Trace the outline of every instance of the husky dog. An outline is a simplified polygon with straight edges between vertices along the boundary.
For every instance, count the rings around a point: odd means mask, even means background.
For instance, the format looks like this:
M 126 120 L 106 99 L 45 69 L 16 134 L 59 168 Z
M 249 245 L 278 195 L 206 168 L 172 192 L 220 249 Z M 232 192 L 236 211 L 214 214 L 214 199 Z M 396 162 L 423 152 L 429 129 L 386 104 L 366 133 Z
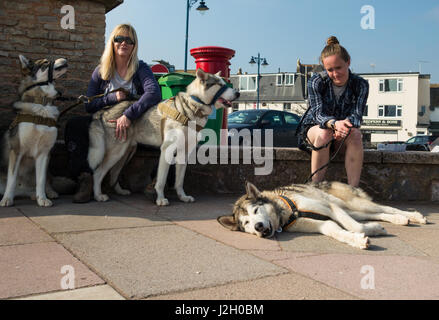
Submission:
M 57 195 L 46 182 L 47 169 L 49 160 L 49 153 L 55 143 L 57 135 L 56 121 L 59 114 L 58 108 L 51 104 L 58 94 L 53 82 L 67 71 L 67 60 L 62 58 L 52 61 L 45 59 L 38 60 L 34 62 L 21 55 L 19 57 L 23 78 L 19 87 L 20 100 L 12 104 L 18 115 L 1 141 L 0 178 L 0 193 L 4 194 L 0 206 L 13 206 L 17 182 L 21 188 L 17 193 L 29 196 L 33 183 L 31 173 L 35 165 L 35 178 L 36 199 L 39 206 L 51 206 L 52 202 L 46 197 L 46 188 L 50 197 L 56 199 Z M 7 166 L 7 179 L 6 188 L 4 187 L 6 168 Z
M 400 225 L 407 225 L 411 222 L 422 224 L 426 224 L 428 220 L 418 212 L 403 211 L 395 208 L 374 203 L 368 195 L 362 190 L 340 182 L 326 182 L 306 184 L 295 184 L 277 189 L 273 191 L 266 191 L 260 192 L 253 184 L 246 182 L 246 194 L 235 202 L 232 216 L 222 216 L 217 219 L 220 224 L 233 231 L 241 231 L 267 238 L 272 237 L 277 232 L 285 231 L 292 232 L 320 233 L 357 248 L 364 249 L 368 248 L 369 242 L 368 236 L 386 235 L 386 231 L 381 225 L 375 222 L 363 223 L 356 222 L 368 220 L 385 221 Z
M 126 140 L 120 141 L 115 138 L 115 127 L 111 120 L 117 119 L 132 102 L 127 101 L 119 103 L 107 110 L 102 110 L 94 114 L 94 119 L 91 124 L 89 132 L 90 142 L 88 162 L 93 172 L 93 189 L 95 201 L 106 201 L 110 198 L 101 192 L 101 182 L 110 169 L 110 185 L 115 187 L 115 191 L 120 194 L 129 194 L 129 190 L 122 190 L 117 181 L 120 171 L 133 155 L 138 143 L 153 146 L 160 147 L 161 152 L 158 169 L 155 190 L 157 195 L 156 204 L 162 206 L 170 204 L 164 195 L 164 191 L 170 164 L 166 154 L 176 152 L 167 149 L 175 147 L 176 141 L 183 142 L 181 147 L 186 148 L 184 163 L 176 163 L 175 189 L 180 200 L 184 202 L 193 202 L 194 198 L 185 194 L 183 187 L 184 179 L 188 156 L 196 145 L 190 146 L 188 139 L 189 134 L 196 136 L 197 132 L 205 126 L 209 115 L 213 112 L 212 104 L 216 109 L 231 107 L 231 102 L 239 97 L 239 91 L 228 87 L 224 80 L 220 77 L 220 73 L 213 75 L 198 69 L 194 81 L 187 86 L 186 92 L 179 92 L 177 96 L 172 99 L 163 101 L 146 112 L 128 128 Z M 196 128 L 190 124 L 196 124 Z

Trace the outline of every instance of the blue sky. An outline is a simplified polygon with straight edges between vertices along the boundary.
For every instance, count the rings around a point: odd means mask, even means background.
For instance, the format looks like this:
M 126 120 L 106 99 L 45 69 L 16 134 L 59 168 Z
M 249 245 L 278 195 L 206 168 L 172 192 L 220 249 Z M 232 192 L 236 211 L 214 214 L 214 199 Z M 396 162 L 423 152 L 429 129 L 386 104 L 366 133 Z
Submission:
M 304 63 L 316 63 L 327 38 L 331 35 L 336 35 L 340 42 L 349 52 L 352 58 L 351 66 L 356 73 L 377 72 L 418 72 L 421 65 L 421 72 L 431 74 L 431 83 L 439 83 L 439 0 L 362 0 L 204 0 L 209 9 L 203 16 L 196 10 L 199 0 L 190 11 L 189 36 L 189 48 L 210 45 L 226 47 L 236 50 L 235 56 L 231 61 L 231 72 L 236 73 L 240 67 L 244 72 L 257 73 L 257 67 L 249 64 L 250 58 L 258 54 L 267 59 L 269 66 L 262 69 L 263 73 L 282 71 L 295 71 L 298 57 Z M 135 27 L 139 37 L 139 58 L 150 64 L 154 60 L 163 59 L 175 65 L 177 69 L 184 69 L 184 54 L 186 15 L 186 0 L 124 0 L 124 3 L 107 14 L 107 36 L 117 24 L 129 22 Z M 375 11 L 375 29 L 364 30 L 361 26 L 361 20 L 366 14 L 361 14 L 361 8 L 365 5 L 371 5 Z M 194 58 L 188 55 L 188 69 L 195 69 Z

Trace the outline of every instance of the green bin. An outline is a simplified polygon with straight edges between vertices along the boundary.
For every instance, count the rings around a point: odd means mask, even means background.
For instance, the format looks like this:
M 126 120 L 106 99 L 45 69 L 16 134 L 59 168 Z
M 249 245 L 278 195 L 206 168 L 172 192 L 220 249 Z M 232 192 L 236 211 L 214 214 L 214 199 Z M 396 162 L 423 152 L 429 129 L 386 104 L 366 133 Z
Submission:
M 161 88 L 162 98 L 164 100 L 168 99 L 178 94 L 178 92 L 186 90 L 187 85 L 188 85 L 195 79 L 194 75 L 187 73 L 170 73 L 159 77 L 158 82 Z M 217 139 L 216 144 L 219 145 L 220 143 L 220 131 L 222 127 L 224 109 L 216 110 L 217 112 L 210 116 L 206 124 L 205 128 L 212 129 L 216 134 Z M 207 143 L 210 144 L 209 141 L 205 141 L 205 136 L 203 135 L 200 141 L 201 144 Z

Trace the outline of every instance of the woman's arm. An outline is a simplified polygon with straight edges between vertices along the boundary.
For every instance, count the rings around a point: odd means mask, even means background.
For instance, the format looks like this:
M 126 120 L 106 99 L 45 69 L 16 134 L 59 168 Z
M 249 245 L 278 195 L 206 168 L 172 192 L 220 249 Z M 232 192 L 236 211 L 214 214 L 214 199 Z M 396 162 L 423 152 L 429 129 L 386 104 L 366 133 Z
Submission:
M 358 95 L 354 108 L 351 115 L 347 117 L 351 123 L 354 127 L 359 128 L 361 125 L 363 113 L 365 106 L 366 106 L 369 92 L 369 85 L 368 81 L 362 78 L 360 78 L 358 82 L 357 80 L 356 87 L 357 85 L 356 91 Z
M 325 84 L 322 78 L 319 74 L 315 74 L 308 82 L 309 103 L 310 103 L 311 110 L 310 110 L 313 115 L 315 120 L 321 129 L 327 129 L 326 123 L 330 120 L 336 119 L 334 116 L 326 113 L 327 108 L 324 105 L 323 98 L 322 100 L 323 87 Z
M 115 93 L 111 93 L 99 98 L 97 98 L 90 102 L 85 104 L 85 108 L 88 113 L 94 113 L 106 106 L 116 104 L 118 101 Z M 88 86 L 87 93 L 87 97 L 90 97 L 104 93 L 103 86 L 103 81 L 100 75 L 99 66 L 94 70 Z
M 128 108 L 124 113 L 125 116 L 132 121 L 138 118 L 152 106 L 157 105 L 161 100 L 161 93 L 160 88 L 151 70 L 144 62 L 139 62 L 139 68 L 137 73 L 144 90 L 144 92 L 140 99 Z

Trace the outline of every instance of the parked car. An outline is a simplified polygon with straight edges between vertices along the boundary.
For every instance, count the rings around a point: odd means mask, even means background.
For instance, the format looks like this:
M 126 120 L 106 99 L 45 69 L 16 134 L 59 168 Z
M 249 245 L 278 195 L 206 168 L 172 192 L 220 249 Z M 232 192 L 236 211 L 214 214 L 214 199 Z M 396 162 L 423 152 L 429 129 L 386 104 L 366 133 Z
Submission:
M 396 141 L 390 141 L 383 144 L 385 145 L 389 145 L 389 146 L 397 144 L 404 148 L 403 150 L 410 151 L 430 151 L 430 147 L 431 145 L 439 136 L 418 135 L 408 139 L 408 140 L 404 142 Z M 394 148 L 388 148 L 386 149 L 392 150 L 396 149 Z
M 423 149 L 425 149 L 425 151 L 429 151 L 430 150 L 430 146 L 438 137 L 439 136 L 435 136 L 431 135 L 432 136 L 424 135 L 418 135 L 409 139 L 404 143 L 408 146 L 406 146 L 406 150 Z
M 265 134 L 267 129 L 273 130 L 273 147 L 297 147 L 297 137 L 295 136 L 295 132 L 300 121 L 300 116 L 293 113 L 282 111 L 263 109 L 256 109 L 254 110 L 244 110 L 234 112 L 228 115 L 229 144 L 232 144 L 233 142 L 238 140 L 240 145 L 254 145 L 254 135 L 253 133 L 255 129 L 261 129 L 261 146 L 265 146 Z M 236 134 L 239 138 L 235 137 Z

